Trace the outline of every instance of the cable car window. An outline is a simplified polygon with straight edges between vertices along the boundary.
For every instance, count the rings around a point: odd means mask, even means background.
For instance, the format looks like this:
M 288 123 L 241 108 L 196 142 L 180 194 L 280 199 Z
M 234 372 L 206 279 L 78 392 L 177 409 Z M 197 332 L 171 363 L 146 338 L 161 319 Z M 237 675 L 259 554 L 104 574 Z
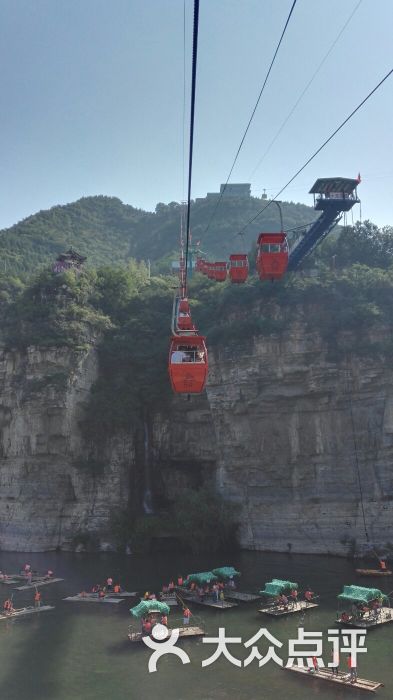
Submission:
M 186 354 L 184 351 L 180 350 L 174 350 L 176 351 L 172 352 L 171 359 L 171 363 L 175 364 L 184 362 L 185 360 Z
M 270 251 L 270 245 L 266 243 L 263 243 L 261 246 L 261 251 L 265 253 L 269 253 Z

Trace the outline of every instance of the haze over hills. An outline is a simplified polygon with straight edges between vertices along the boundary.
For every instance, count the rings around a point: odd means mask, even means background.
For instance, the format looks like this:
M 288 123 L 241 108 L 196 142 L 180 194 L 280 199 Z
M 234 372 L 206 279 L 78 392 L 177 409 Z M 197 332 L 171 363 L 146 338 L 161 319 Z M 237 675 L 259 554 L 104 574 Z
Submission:
M 87 257 L 89 266 L 117 265 L 123 264 L 131 257 L 138 259 L 150 259 L 153 263 L 167 258 L 168 263 L 178 249 L 179 239 L 181 207 L 180 203 L 158 204 L 155 212 L 147 212 L 122 203 L 119 198 L 100 195 L 82 198 L 68 205 L 59 205 L 32 215 L 11 227 L 0 231 L 0 262 L 1 272 L 14 273 L 31 273 L 53 262 L 56 256 L 71 246 Z M 250 250 L 259 232 L 279 230 L 280 222 L 277 206 L 271 206 L 248 228 L 243 236 L 236 235 L 246 222 L 262 209 L 264 202 L 257 198 L 241 199 L 228 197 L 221 203 L 207 232 L 207 228 L 216 204 L 216 200 L 207 198 L 192 203 L 191 219 L 193 243 L 200 241 L 201 247 L 211 259 L 228 258 L 231 252 Z M 313 209 L 304 205 L 284 202 L 282 208 L 285 230 L 311 222 L 317 216 Z M 159 267 L 164 272 L 166 266 L 164 261 Z

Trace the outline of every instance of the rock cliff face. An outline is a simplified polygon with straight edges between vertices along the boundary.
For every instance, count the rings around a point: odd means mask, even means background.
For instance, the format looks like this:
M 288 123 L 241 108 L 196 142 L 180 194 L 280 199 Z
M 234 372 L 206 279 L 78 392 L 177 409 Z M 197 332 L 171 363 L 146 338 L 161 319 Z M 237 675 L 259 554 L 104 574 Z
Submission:
M 218 488 L 224 496 L 241 504 L 241 540 L 244 547 L 280 551 L 345 554 L 367 550 L 366 526 L 370 543 L 388 550 L 393 540 L 393 372 L 384 362 L 344 355 L 337 364 L 326 360 L 326 348 L 317 335 L 307 334 L 301 324 L 279 340 L 272 338 L 257 341 L 249 353 L 224 354 L 215 358 L 210 377 L 208 396 L 216 438 L 218 455 L 216 476 Z
M 74 548 L 85 543 L 90 533 L 106 534 L 108 529 L 108 517 L 111 507 L 122 507 L 128 500 L 129 466 L 133 458 L 133 444 L 123 440 L 112 441 L 108 446 L 109 454 L 102 475 L 94 476 L 89 457 L 91 447 L 83 442 L 80 423 L 83 419 L 91 385 L 96 376 L 97 365 L 95 352 L 76 353 L 66 349 L 47 350 L 31 348 L 25 353 L 2 352 L 0 356 L 0 548 L 4 550 L 37 551 L 59 547 Z
M 304 325 L 295 323 L 285 336 L 259 338 L 249 345 L 210 353 L 211 368 L 207 393 L 188 402 L 184 397 L 174 397 L 170 414 L 151 416 L 143 440 L 132 435 L 104 436 L 100 450 L 100 470 L 92 467 L 93 446 L 87 443 L 82 430 L 90 388 L 97 375 L 96 353 L 31 348 L 26 354 L 3 352 L 0 359 L 0 548 L 4 550 L 40 550 L 81 546 L 90 536 L 103 546 L 110 541 L 110 515 L 153 487 L 156 500 L 178 494 L 185 485 L 198 487 L 208 475 L 214 477 L 221 494 L 239 505 L 242 546 L 249 548 L 282 551 L 344 554 L 367 545 L 360 490 L 363 494 L 364 514 L 370 542 L 386 549 L 393 539 L 393 371 L 384 362 L 347 354 L 335 362 L 328 362 L 326 348 L 319 335 L 306 332 Z

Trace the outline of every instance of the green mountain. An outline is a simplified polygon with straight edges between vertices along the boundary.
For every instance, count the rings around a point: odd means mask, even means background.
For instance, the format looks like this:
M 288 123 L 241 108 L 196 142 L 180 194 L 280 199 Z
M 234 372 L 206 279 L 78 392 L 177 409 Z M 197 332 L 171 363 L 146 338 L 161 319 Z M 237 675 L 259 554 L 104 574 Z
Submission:
M 226 197 L 217 207 L 217 200 L 212 198 L 199 199 L 192 204 L 191 215 L 192 244 L 200 242 L 200 246 L 210 259 L 227 259 L 232 252 L 248 252 L 254 246 L 258 234 L 262 231 L 280 231 L 280 220 L 278 208 L 274 203 L 239 235 L 247 222 L 254 217 L 267 203 L 258 198 L 240 199 Z M 131 255 L 138 259 L 149 256 L 152 260 L 161 259 L 178 249 L 181 212 L 181 205 L 175 202 L 166 205 L 158 204 L 155 213 L 139 221 L 136 227 L 136 234 L 133 238 L 130 251 Z M 282 202 L 283 225 L 285 230 L 306 224 L 314 220 L 318 213 L 307 205 Z
M 0 257 L 8 272 L 32 272 L 53 262 L 59 252 L 63 252 L 71 246 L 87 257 L 91 266 L 123 263 L 128 258 L 131 236 L 137 222 L 147 214 L 123 203 L 119 199 L 112 197 L 97 196 L 83 198 L 74 203 L 61 206 L 56 206 L 33 215 L 7 229 L 0 231 Z
M 53 262 L 57 255 L 71 246 L 87 257 L 89 267 L 124 264 L 132 257 L 138 260 L 149 259 L 154 263 L 161 260 L 158 270 L 169 269 L 169 263 L 178 250 L 181 212 L 181 205 L 175 202 L 168 204 L 158 204 L 155 212 L 147 212 L 122 203 L 117 197 L 95 196 L 83 198 L 73 203 L 38 212 L 9 228 L 0 231 L 0 271 L 19 274 L 35 272 Z M 266 204 L 258 198 L 232 199 L 228 198 L 221 202 L 209 227 L 216 205 L 216 200 L 211 198 L 200 199 L 192 203 L 191 220 L 193 243 L 200 241 L 201 247 L 211 259 L 226 259 L 231 252 L 248 252 L 252 247 L 258 233 L 263 230 L 280 230 L 279 212 L 275 205 L 271 206 L 240 237 L 237 232 Z M 282 203 L 284 229 L 292 228 L 312 221 L 316 215 L 313 209 L 302 204 Z

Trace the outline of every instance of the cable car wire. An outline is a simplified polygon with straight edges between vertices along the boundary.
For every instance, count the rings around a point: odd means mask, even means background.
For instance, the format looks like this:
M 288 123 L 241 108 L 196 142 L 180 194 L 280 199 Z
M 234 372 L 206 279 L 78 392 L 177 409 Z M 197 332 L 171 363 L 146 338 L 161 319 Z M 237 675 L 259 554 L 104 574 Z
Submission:
M 357 442 L 352 399 L 350 386 L 349 385 L 349 376 L 352 374 L 353 379 L 353 373 L 348 367 L 348 372 L 347 383 L 344 382 L 344 390 L 346 385 L 348 397 L 352 430 L 355 461 L 361 508 L 363 522 L 367 545 L 371 545 L 367 526 L 364 502 L 364 497 L 362 481 L 361 477 Z M 373 545 L 372 546 L 373 552 L 379 562 L 380 558 Z
M 363 489 L 362 485 L 358 453 L 358 449 L 356 437 L 356 432 L 353 411 L 352 400 L 350 392 L 349 384 L 348 383 L 347 390 L 349 401 L 350 414 L 352 430 L 354 450 L 357 477 L 360 499 L 364 529 L 367 543 L 369 543 L 369 535 L 367 527 L 364 503 Z
M 184 215 L 185 211 L 184 208 L 185 186 L 185 135 L 186 113 L 186 7 L 185 0 L 183 0 L 183 99 L 182 122 L 182 200 L 180 212 L 180 264 L 182 263 L 184 256 Z
M 249 177 L 250 180 L 259 168 L 266 157 L 287 123 L 299 104 L 329 56 L 337 43 L 362 2 L 362 0 L 359 0 L 357 4 L 353 10 L 325 55 L 319 64 L 316 70 L 306 85 L 295 103 L 273 138 L 259 161 Z
M 266 75 L 263 84 L 243 135 L 238 148 L 227 178 L 215 207 L 205 230 L 203 233 L 207 233 L 214 218 L 220 204 L 225 191 L 241 150 L 247 134 L 257 109 L 266 85 L 274 63 L 280 47 L 292 14 L 296 4 L 297 0 L 293 0 L 291 8 L 287 18 L 278 43 Z
M 315 218 L 313 221 L 302 224 L 295 227 L 290 227 L 292 228 L 285 229 L 285 233 L 288 233 L 294 231 L 300 230 L 306 228 L 314 223 L 315 223 Z
M 322 144 L 280 190 L 259 212 L 248 221 L 238 233 L 237 235 L 242 234 L 248 226 L 256 220 L 284 191 L 296 178 L 336 135 L 350 120 L 393 73 L 393 67 L 372 90 L 368 94 L 346 118 Z
M 184 200 L 185 190 L 185 124 L 186 120 L 185 116 L 186 112 L 186 9 L 185 0 L 183 0 L 183 104 L 182 127 L 182 200 Z
M 191 197 L 192 168 L 193 156 L 194 119 L 195 113 L 195 101 L 196 79 L 197 59 L 198 39 L 199 17 L 199 0 L 194 0 L 193 42 L 192 65 L 191 101 L 190 126 L 189 155 L 188 182 L 187 205 L 186 230 L 186 249 L 185 260 L 184 283 L 183 293 L 186 293 L 187 286 L 188 266 L 189 243 L 190 235 L 190 219 Z

